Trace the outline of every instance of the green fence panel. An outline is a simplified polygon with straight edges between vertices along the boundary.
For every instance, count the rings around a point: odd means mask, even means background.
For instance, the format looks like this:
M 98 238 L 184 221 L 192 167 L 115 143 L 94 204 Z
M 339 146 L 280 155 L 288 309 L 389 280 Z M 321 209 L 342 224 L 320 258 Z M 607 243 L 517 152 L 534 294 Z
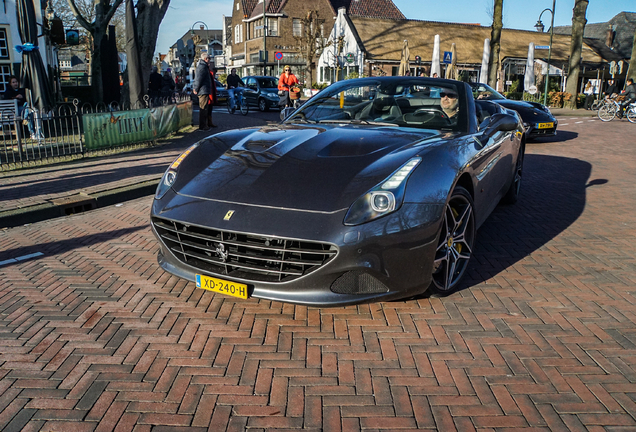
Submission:
M 86 114 L 82 116 L 86 149 L 93 150 L 155 140 L 176 131 L 184 126 L 190 125 L 192 121 L 192 106 L 191 102 L 148 109 L 142 109 L 127 111 L 119 111 L 107 113 Z

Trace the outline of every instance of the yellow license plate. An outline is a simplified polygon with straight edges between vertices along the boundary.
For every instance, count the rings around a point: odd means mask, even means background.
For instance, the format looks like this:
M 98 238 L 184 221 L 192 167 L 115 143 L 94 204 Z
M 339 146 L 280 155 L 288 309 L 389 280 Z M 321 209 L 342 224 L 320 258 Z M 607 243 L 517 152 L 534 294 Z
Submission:
M 552 128 L 554 125 L 553 121 L 548 123 L 539 123 L 538 125 L 538 129 L 545 129 Z
M 195 274 L 196 287 L 215 292 L 244 299 L 248 299 L 248 292 L 247 285 L 228 281 L 207 276 L 198 274 Z

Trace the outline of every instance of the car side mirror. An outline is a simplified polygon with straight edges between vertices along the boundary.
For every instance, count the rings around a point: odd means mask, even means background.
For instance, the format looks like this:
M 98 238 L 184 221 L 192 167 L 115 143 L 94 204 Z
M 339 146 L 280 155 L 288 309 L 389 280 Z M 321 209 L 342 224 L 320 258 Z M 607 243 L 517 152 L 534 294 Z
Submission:
M 518 125 L 517 119 L 514 115 L 498 113 L 493 115 L 480 124 L 480 129 L 485 126 L 485 132 L 491 134 L 497 131 L 501 131 L 505 132 L 512 131 L 516 129 Z
M 290 107 L 284 107 L 280 112 L 280 117 L 281 121 L 285 120 L 286 119 L 295 111 L 294 108 Z

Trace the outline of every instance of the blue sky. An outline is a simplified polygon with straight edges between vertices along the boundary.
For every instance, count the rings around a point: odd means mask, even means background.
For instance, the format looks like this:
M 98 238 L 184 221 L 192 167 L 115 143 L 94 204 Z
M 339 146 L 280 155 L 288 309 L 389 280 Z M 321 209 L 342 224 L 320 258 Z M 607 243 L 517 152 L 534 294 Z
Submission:
M 199 20 L 204 21 L 210 29 L 222 29 L 222 15 L 230 16 L 233 0 L 172 0 L 160 28 L 156 51 L 164 54 L 173 43 L 191 28 L 193 23 Z M 493 0 L 393 0 L 396 5 L 408 19 L 415 19 L 446 22 L 477 23 L 488 27 L 492 24 L 492 8 Z M 504 0 L 504 27 L 511 28 L 532 30 L 542 10 L 552 7 L 552 0 Z M 636 0 L 590 0 L 587 10 L 587 19 L 589 23 L 606 22 L 621 11 L 636 12 Z M 570 25 L 574 0 L 556 0 L 555 15 L 555 25 Z M 550 21 L 550 12 L 544 12 L 542 19 L 547 31 Z

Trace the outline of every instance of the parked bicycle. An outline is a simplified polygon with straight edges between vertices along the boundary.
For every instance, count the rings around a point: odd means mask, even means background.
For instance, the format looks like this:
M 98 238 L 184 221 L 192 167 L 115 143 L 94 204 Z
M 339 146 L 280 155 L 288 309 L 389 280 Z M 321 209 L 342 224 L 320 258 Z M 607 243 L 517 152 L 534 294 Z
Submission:
M 234 88 L 234 103 L 232 103 L 232 99 L 228 97 L 227 106 L 228 112 L 233 115 L 236 110 L 238 106 L 242 115 L 247 115 L 249 111 L 249 107 L 247 102 L 245 98 L 243 98 L 243 88 Z

